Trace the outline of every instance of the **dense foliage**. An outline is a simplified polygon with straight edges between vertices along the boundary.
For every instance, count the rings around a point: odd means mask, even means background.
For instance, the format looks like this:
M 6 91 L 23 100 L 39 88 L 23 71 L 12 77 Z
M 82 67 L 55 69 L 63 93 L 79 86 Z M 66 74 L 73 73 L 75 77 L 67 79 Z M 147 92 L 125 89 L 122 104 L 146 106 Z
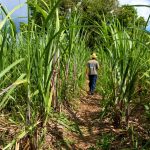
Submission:
M 126 5 L 123 6 L 118 9 L 117 15 L 116 13 L 118 19 L 120 22 L 122 26 L 127 27 L 128 27 L 128 28 L 133 26 L 133 24 L 134 24 L 139 27 L 142 26 L 140 27 L 145 27 L 146 23 L 143 17 L 138 17 L 136 9 L 132 6 Z
M 7 132 L 4 131 L 0 136 L 0 143 L 4 149 L 15 149 L 18 143 L 28 143 L 31 149 L 42 149 L 49 122 L 55 122 L 60 123 L 69 128 L 72 124 L 66 118 L 68 117 L 62 117 L 62 109 L 67 106 L 68 102 L 72 102 L 74 98 L 80 97 L 85 89 L 85 66 L 92 50 L 96 51 L 101 65 L 99 73 L 99 79 L 97 85 L 97 91 L 102 97 L 101 107 L 103 107 L 100 118 L 101 120 L 109 114 L 110 120 L 115 128 L 121 128 L 121 124 L 125 123 L 125 130 L 130 134 L 132 134 L 131 145 L 132 148 L 140 148 L 144 145 L 138 139 L 138 132 L 135 131 L 133 126 L 130 126 L 129 121 L 132 116 L 132 112 L 136 109 L 139 104 L 144 109 L 142 121 L 144 122 L 143 126 L 148 132 L 149 128 L 149 120 L 150 115 L 149 111 L 150 107 L 149 94 L 150 80 L 149 82 L 150 70 L 149 72 L 150 62 L 149 44 L 150 37 L 149 33 L 144 30 L 145 22 L 142 17 L 138 18 L 136 10 L 130 6 L 125 6 L 119 7 L 117 0 L 110 0 L 108 4 L 103 0 L 97 2 L 97 0 L 85 1 L 81 2 L 68 0 L 62 2 L 55 0 L 38 1 L 37 0 L 28 1 L 29 8 L 33 11 L 29 16 L 29 21 L 25 28 L 20 32 L 16 34 L 14 24 L 6 12 L 6 17 L 0 24 L 0 43 L 1 47 L 0 52 L 0 107 L 1 115 L 9 117 L 9 123 L 12 123 L 20 127 L 15 135 L 9 139 Z M 63 16 L 70 7 L 69 17 Z M 76 127 L 71 130 L 80 131 L 76 123 Z M 144 146 L 148 146 L 149 140 L 145 138 L 146 143 Z M 9 20 L 9 23 L 5 25 L 6 20 Z

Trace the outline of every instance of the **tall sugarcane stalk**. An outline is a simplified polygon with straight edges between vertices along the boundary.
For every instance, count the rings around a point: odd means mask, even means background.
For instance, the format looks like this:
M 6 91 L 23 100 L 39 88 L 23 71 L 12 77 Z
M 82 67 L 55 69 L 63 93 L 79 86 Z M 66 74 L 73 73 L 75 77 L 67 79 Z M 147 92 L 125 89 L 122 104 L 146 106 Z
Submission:
M 102 58 L 101 56 L 101 58 L 103 62 L 104 68 L 106 68 L 105 72 L 107 71 L 106 77 L 107 76 L 108 76 L 107 81 L 107 85 L 109 89 L 108 102 L 106 106 L 105 106 L 107 110 L 108 105 L 113 108 L 114 114 L 114 126 L 119 128 L 122 120 L 122 117 L 125 116 L 126 123 L 129 124 L 128 123 L 130 112 L 129 108 L 134 96 L 136 93 L 138 79 L 138 75 L 143 73 L 140 71 L 145 67 L 146 63 L 142 62 L 147 54 L 149 55 L 148 48 L 145 44 L 143 40 L 143 33 L 146 37 L 146 33 L 141 32 L 141 29 L 135 28 L 132 29 L 134 34 L 129 34 L 130 30 L 128 30 L 120 26 L 119 23 L 112 24 L 108 26 L 108 25 L 104 23 L 102 27 L 101 25 L 99 35 L 104 37 L 103 38 L 105 49 L 102 49 L 98 52 L 104 57 Z M 108 35 L 110 35 L 111 33 L 111 40 Z M 109 40 L 111 44 L 109 46 Z

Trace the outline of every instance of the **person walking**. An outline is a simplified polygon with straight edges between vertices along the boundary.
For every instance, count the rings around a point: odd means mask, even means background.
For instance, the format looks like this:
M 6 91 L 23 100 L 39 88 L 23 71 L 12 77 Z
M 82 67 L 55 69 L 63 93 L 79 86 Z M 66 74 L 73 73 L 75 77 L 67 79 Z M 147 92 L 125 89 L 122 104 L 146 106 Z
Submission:
M 91 55 L 91 59 L 87 62 L 87 71 L 86 71 L 88 76 L 89 82 L 89 94 L 93 95 L 94 94 L 95 86 L 96 88 L 97 75 L 98 75 L 97 71 L 99 68 L 99 64 L 97 60 L 96 61 L 97 58 L 96 53 L 94 53 Z

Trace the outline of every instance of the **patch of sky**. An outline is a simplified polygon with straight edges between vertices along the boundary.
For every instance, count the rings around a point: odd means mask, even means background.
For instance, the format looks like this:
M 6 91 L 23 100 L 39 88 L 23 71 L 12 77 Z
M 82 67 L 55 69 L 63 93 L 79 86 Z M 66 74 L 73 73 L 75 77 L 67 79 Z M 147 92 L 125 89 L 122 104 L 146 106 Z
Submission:
M 146 27 L 146 30 L 150 32 L 150 25 Z
M 144 7 L 142 6 L 135 7 L 137 11 L 138 15 L 144 17 L 145 21 L 147 21 L 149 17 L 150 13 L 150 0 L 119 0 L 120 5 L 124 5 L 128 4 L 129 5 L 146 5 Z M 146 28 L 147 31 L 150 31 L 150 19 Z
M 138 15 L 144 17 L 144 18 L 147 22 L 147 20 L 150 14 L 150 0 L 119 0 L 119 4 L 122 5 L 127 5 L 125 4 L 132 5 L 144 5 L 146 6 L 141 6 L 135 7 L 137 11 Z M 149 24 L 150 26 L 150 21 Z
M 26 23 L 28 22 L 27 11 L 27 7 L 26 0 L 0 0 L 1 5 L 4 7 L 7 12 L 9 12 L 15 8 L 17 6 L 20 6 L 11 16 L 11 17 L 15 23 L 17 28 L 17 31 L 19 31 L 20 23 L 22 22 Z M 1 10 L 0 16 L 0 20 L 1 20 L 5 17 L 3 13 L 2 12 Z M 23 6 L 22 6 L 19 5 L 23 4 Z

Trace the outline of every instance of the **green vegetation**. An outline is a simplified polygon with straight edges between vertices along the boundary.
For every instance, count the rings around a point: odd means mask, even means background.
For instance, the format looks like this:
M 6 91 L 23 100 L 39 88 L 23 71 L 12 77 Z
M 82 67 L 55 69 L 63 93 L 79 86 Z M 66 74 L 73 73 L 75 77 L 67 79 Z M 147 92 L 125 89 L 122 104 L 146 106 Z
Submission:
M 92 51 L 96 51 L 101 64 L 101 68 L 99 72 L 99 79 L 97 85 L 97 92 L 102 96 L 101 105 L 103 108 L 99 119 L 103 120 L 108 114 L 114 128 L 121 128 L 124 122 L 125 128 L 131 138 L 131 144 L 132 148 L 138 148 L 142 146 L 145 150 L 149 145 L 148 139 L 141 139 L 147 141 L 143 144 L 138 141 L 138 135 L 136 131 L 129 121 L 133 116 L 134 112 L 139 105 L 142 107 L 143 113 L 138 115 L 144 116 L 141 121 L 144 129 L 148 132 L 150 128 L 149 126 L 150 110 L 149 92 L 150 82 L 150 55 L 149 51 L 150 45 L 150 34 L 143 30 L 146 25 L 142 17 L 138 18 L 136 11 L 133 7 L 129 6 L 118 7 L 117 1 L 111 1 L 107 4 L 102 0 L 96 5 L 98 1 L 84 1 L 79 5 L 79 1 L 59 1 L 55 0 L 45 1 L 44 0 L 38 1 L 28 1 L 28 5 L 32 12 L 27 25 L 22 25 L 21 32 L 17 33 L 13 22 L 9 16 L 14 10 L 8 14 L 2 6 L 1 7 L 6 15 L 5 19 L 0 24 L 0 81 L 0 105 L 1 117 L 4 122 L 8 119 L 7 124 L 13 126 L 18 127 L 13 137 L 9 138 L 10 133 L 5 130 L 0 131 L 0 148 L 7 149 L 16 149 L 22 142 L 22 147 L 28 146 L 31 149 L 45 149 L 43 147 L 48 130 L 49 124 L 59 124 L 72 131 L 82 135 L 77 122 L 71 122 L 67 116 L 62 114 L 65 106 L 73 107 L 74 99 L 79 98 L 85 89 L 85 84 L 86 80 L 85 75 L 86 63 Z M 111 142 L 115 140 L 115 136 L 110 134 L 104 134 L 101 140 L 97 139 L 97 148 L 107 149 L 111 147 Z M 64 12 L 69 7 L 73 8 L 68 17 L 66 17 Z M 69 138 L 67 143 L 73 143 Z M 6 20 L 10 21 L 5 25 Z

